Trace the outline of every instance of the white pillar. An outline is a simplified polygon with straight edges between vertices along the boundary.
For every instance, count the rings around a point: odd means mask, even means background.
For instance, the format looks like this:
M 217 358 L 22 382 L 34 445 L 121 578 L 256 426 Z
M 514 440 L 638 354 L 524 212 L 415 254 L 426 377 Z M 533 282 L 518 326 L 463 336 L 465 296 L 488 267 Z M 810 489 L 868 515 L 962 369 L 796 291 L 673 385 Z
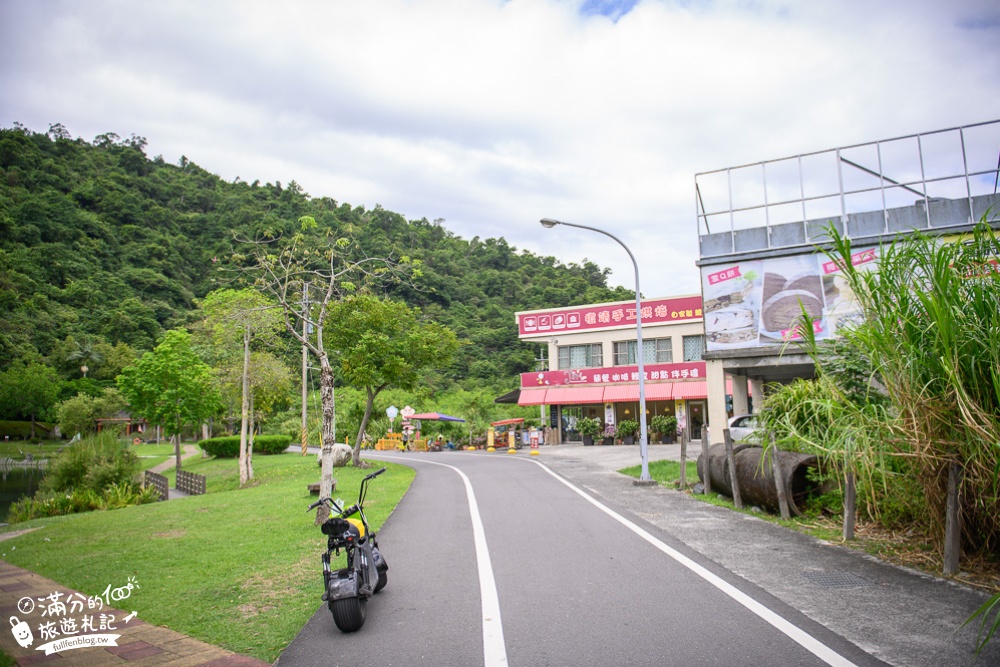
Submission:
M 708 419 L 710 431 L 710 443 L 718 443 L 723 441 L 723 429 L 728 428 L 728 420 L 726 410 L 726 386 L 723 360 L 706 360 L 707 391 L 708 397 Z M 692 437 L 699 437 L 699 434 L 692 434 Z
M 750 378 L 750 387 L 754 413 L 758 413 L 762 409 L 764 396 L 763 385 L 763 381 L 759 379 Z
M 745 414 L 749 412 L 748 401 L 748 393 L 747 380 L 746 376 L 740 375 L 731 375 L 732 382 L 733 412 L 734 415 Z

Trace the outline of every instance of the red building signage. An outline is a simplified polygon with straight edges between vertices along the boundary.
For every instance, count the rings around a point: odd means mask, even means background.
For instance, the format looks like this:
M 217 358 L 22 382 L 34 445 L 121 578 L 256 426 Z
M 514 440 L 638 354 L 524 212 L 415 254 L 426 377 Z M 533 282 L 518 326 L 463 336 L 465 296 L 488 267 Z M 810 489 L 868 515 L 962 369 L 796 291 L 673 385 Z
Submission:
M 554 333 L 567 332 L 589 331 L 635 325 L 636 319 L 636 310 L 634 302 L 627 302 L 545 311 L 533 311 L 517 313 L 519 336 L 549 335 Z M 697 296 L 642 301 L 642 319 L 644 324 L 654 324 L 702 318 L 702 298 Z
M 609 384 L 638 382 L 638 365 L 622 366 L 525 373 L 521 373 L 521 388 L 526 389 L 553 386 L 560 386 L 588 384 Z M 645 380 L 652 381 L 702 379 L 706 378 L 706 365 L 704 361 L 658 364 L 644 364 Z

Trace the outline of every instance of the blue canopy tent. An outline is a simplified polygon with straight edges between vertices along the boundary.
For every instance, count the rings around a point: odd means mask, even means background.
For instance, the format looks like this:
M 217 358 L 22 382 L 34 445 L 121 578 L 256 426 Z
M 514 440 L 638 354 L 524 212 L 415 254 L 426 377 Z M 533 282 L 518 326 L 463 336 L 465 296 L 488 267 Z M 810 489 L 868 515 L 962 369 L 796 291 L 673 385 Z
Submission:
M 411 415 L 405 419 L 412 421 L 415 420 L 419 421 L 423 420 L 434 421 L 459 422 L 465 423 L 464 419 L 435 412 L 428 413 L 422 413 Z M 435 447 L 432 447 L 430 441 L 428 441 L 428 448 L 434 452 Z M 440 452 L 441 444 L 437 442 L 436 450 Z M 451 445 L 450 449 L 454 449 L 454 445 Z M 470 434 L 470 443 L 471 441 L 471 432 Z

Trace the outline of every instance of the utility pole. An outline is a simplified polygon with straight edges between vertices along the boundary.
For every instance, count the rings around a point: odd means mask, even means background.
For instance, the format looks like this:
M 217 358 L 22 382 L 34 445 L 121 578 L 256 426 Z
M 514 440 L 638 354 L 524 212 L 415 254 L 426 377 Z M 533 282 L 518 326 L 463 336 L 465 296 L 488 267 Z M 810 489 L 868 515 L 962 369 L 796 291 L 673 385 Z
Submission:
M 301 452 L 303 456 L 307 454 L 307 435 L 308 431 L 307 422 L 307 393 L 308 371 L 307 363 L 308 357 L 307 347 L 303 343 L 302 348 L 302 383 L 301 394 L 302 398 L 301 413 Z M 303 313 L 302 323 L 303 329 L 303 338 L 307 337 L 309 331 L 308 322 L 308 309 L 309 305 L 308 290 L 308 283 L 304 282 L 303 287 L 302 305 Z

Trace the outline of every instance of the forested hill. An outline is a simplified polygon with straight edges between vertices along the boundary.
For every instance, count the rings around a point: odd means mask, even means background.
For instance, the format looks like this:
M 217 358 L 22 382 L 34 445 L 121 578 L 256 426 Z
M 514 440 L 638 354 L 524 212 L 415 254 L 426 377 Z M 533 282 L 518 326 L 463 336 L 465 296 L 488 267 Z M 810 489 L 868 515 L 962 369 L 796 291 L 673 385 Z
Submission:
M 513 313 L 518 310 L 628 299 L 630 291 L 606 287 L 607 271 L 592 263 L 566 265 L 509 246 L 504 239 L 466 240 L 425 219 L 412 221 L 378 206 L 371 210 L 308 195 L 295 183 L 226 182 L 182 156 L 178 165 L 145 155 L 146 139 L 102 134 L 91 142 L 72 138 L 59 124 L 40 134 L 18 126 L 0 129 L 0 371 L 19 358 L 41 357 L 68 375 L 64 357 L 71 341 L 136 350 L 151 350 L 164 331 L 196 319 L 194 300 L 220 286 L 218 268 L 232 255 L 234 233 L 247 236 L 267 226 L 285 227 L 307 214 L 331 226 L 351 224 L 357 240 L 373 255 L 384 256 L 389 251 L 423 260 L 426 290 L 396 295 L 457 332 L 467 344 L 447 374 L 463 383 L 508 386 L 519 372 L 531 370 L 536 349 L 517 340 Z

